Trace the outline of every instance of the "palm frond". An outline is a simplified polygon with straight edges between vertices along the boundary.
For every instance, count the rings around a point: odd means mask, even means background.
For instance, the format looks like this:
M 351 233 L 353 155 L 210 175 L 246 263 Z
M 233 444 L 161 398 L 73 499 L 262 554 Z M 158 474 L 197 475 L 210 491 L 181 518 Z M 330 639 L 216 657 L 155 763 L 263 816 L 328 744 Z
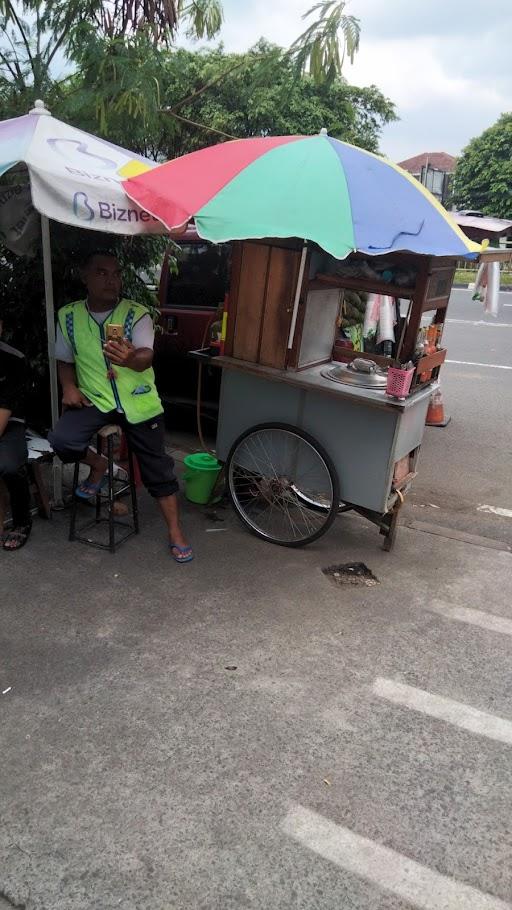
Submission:
M 296 40 L 290 48 L 290 54 L 294 59 L 301 74 L 310 74 L 318 85 L 341 77 L 343 64 L 346 56 L 352 64 L 359 47 L 360 37 L 360 22 L 356 17 L 345 15 L 344 11 L 346 4 L 345 0 L 322 0 L 309 10 L 303 17 L 318 16 Z
M 192 38 L 206 38 L 210 39 L 218 33 L 222 25 L 223 19 L 223 10 L 221 0 L 192 0 L 182 10 L 182 17 L 187 26 L 187 37 Z

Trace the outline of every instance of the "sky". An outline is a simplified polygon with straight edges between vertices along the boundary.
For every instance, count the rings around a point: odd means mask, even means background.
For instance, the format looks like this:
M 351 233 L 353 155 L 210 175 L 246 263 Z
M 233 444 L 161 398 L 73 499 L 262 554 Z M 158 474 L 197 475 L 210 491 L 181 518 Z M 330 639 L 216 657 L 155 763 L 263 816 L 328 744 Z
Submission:
M 344 76 L 350 83 L 362 86 L 375 84 L 395 103 L 400 121 L 384 128 L 380 149 L 397 162 L 425 151 L 443 151 L 457 155 L 472 138 L 494 123 L 501 113 L 512 109 L 512 4 L 507 0 L 421 0 L 349 0 L 346 11 L 361 20 L 361 46 L 353 65 L 345 63 Z M 314 0 L 224 0 L 225 22 L 220 36 L 227 51 L 244 51 L 262 36 L 282 46 L 288 46 L 305 28 L 301 15 L 314 5 Z

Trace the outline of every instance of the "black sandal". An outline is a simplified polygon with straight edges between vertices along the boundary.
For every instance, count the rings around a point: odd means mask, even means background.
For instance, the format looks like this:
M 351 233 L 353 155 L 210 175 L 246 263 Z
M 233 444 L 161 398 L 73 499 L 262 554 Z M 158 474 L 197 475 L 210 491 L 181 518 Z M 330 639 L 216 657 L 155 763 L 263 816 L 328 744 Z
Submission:
M 28 541 L 32 528 L 32 524 L 21 526 L 14 528 L 3 537 L 3 549 L 6 551 L 16 551 L 22 548 Z M 8 546 L 9 543 L 15 545 Z

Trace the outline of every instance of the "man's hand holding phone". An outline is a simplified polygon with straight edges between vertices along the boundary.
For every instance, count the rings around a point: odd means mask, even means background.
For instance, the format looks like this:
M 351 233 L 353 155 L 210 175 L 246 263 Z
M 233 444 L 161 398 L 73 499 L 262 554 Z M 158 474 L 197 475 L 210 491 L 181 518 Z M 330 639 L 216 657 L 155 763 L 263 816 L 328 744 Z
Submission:
M 103 348 L 105 355 L 112 364 L 122 367 L 132 367 L 134 357 L 136 350 L 133 344 L 123 337 L 121 340 L 107 340 Z

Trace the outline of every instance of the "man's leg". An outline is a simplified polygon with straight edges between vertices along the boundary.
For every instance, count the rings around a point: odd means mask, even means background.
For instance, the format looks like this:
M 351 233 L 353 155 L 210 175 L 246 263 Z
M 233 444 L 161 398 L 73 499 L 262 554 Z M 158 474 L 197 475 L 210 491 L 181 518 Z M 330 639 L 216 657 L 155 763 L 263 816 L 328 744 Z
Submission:
M 187 540 L 183 532 L 180 523 L 179 514 L 178 497 L 176 492 L 175 494 L 156 498 L 168 528 L 170 541 L 174 546 L 177 551 L 182 550 L 191 551 Z M 179 556 L 179 551 L 174 554 Z M 190 555 L 185 552 L 185 556 Z
M 125 420 L 123 426 L 139 463 L 142 480 L 148 491 L 158 502 L 168 529 L 170 542 L 176 546 L 173 555 L 179 559 L 180 555 L 185 558 L 190 557 L 189 546 L 181 528 L 177 495 L 178 491 L 178 483 L 174 473 L 174 462 L 165 451 L 164 418 L 162 414 L 152 419 L 138 424 L 130 424 Z M 187 552 L 181 554 L 178 548 L 183 549 Z
M 28 456 L 25 437 L 25 425 L 18 423 L 12 422 L 7 425 L 6 429 L 0 438 L 0 474 L 6 486 L 9 495 L 13 525 L 12 539 L 4 544 L 5 549 L 18 549 L 20 542 L 16 538 L 16 533 L 23 533 L 26 539 L 31 528 L 30 495 L 26 466 L 27 456 Z
M 71 409 L 65 411 L 53 430 L 49 432 L 48 438 L 54 450 L 63 463 L 83 462 L 91 467 L 91 472 L 88 479 L 89 483 L 99 483 L 104 475 L 107 465 L 107 459 L 89 448 L 89 444 L 94 434 L 110 422 L 119 422 L 119 415 L 115 412 L 105 414 L 94 406 Z

